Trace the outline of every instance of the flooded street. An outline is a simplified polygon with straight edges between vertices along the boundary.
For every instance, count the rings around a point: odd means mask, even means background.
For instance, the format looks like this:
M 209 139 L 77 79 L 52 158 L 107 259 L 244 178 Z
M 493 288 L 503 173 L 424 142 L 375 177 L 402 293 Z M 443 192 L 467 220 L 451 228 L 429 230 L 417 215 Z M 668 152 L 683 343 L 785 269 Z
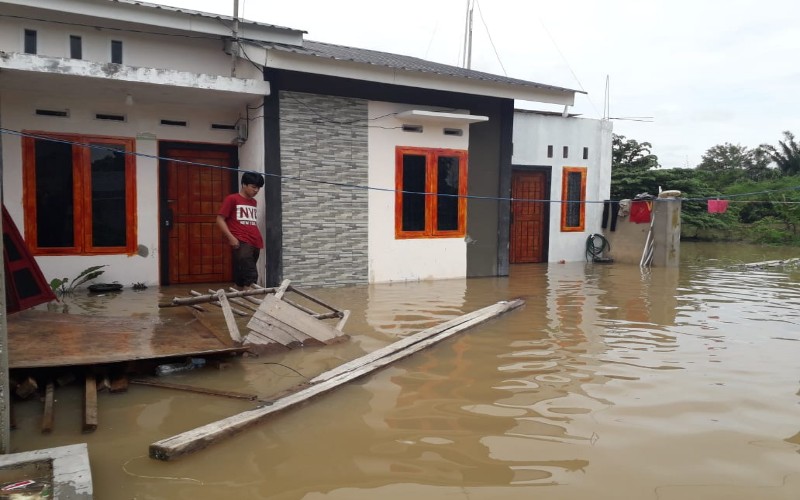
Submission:
M 253 407 L 254 403 L 133 385 L 126 394 L 99 394 L 99 427 L 93 434 L 80 434 L 82 387 L 58 388 L 55 432 L 40 434 L 41 404 L 27 401 L 16 405 L 17 430 L 12 432 L 13 452 L 84 442 L 88 443 L 96 498 L 101 499 L 426 499 L 546 499 L 763 500 L 800 498 L 800 267 L 746 270 L 741 263 L 800 256 L 796 249 L 683 243 L 681 268 L 643 271 L 634 266 L 573 263 L 513 267 L 509 277 L 308 290 L 323 299 L 353 312 L 345 329 L 352 339 L 333 346 L 297 349 L 280 355 L 238 359 L 222 372 L 209 367 L 168 377 L 167 381 L 269 396 L 340 364 L 450 318 L 509 298 L 524 297 L 527 305 L 280 415 L 204 450 L 169 463 L 148 459 L 148 444 Z M 126 292 L 92 305 L 91 314 L 130 315 L 157 314 L 158 291 Z M 85 297 L 75 297 L 70 313 L 88 307 Z

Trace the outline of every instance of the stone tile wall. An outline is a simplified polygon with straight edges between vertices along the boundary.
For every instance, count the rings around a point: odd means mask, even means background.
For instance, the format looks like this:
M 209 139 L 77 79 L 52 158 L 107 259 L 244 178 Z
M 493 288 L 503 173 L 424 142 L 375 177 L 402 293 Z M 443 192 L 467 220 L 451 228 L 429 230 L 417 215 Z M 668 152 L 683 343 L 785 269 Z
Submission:
M 368 179 L 368 104 L 365 100 L 292 92 L 280 92 L 280 146 L 281 150 L 283 221 L 283 277 L 292 280 L 293 284 L 307 286 L 327 286 L 366 283 L 368 279 L 368 194 L 366 190 L 309 181 L 366 186 Z M 291 176 L 309 180 L 294 180 Z

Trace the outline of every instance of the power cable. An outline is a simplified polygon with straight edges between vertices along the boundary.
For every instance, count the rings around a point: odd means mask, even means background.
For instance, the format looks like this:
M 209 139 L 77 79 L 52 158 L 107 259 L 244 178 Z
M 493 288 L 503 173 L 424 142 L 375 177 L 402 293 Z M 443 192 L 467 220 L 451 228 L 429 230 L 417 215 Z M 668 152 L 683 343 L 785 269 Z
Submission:
M 480 8 L 480 3 L 476 0 L 475 3 L 477 5 L 479 14 L 482 22 L 487 33 L 488 38 L 503 72 L 507 78 L 508 75 L 502 62 L 496 47 L 492 39 L 491 33 L 485 20 L 483 16 L 481 6 Z
M 269 173 L 226 166 L 215 165 L 130 151 L 121 151 L 113 147 L 84 143 L 18 131 L 0 127 L 0 134 L 5 134 L 65 144 L 99 150 L 110 151 L 114 153 L 163 161 L 168 161 L 193 166 L 230 171 L 238 173 L 251 172 L 258 175 L 284 180 L 311 183 L 351 189 L 416 195 L 445 197 L 472 200 L 505 201 L 519 203 L 580 204 L 601 204 L 616 200 L 559 200 L 519 198 L 496 196 L 465 195 L 431 192 L 411 191 L 322 180 L 290 175 Z M 699 198 L 657 198 L 652 201 L 669 202 L 673 201 L 690 202 L 699 202 L 792 191 L 800 191 L 800 185 L 784 188 L 747 193 Z M 766 202 L 777 204 L 798 204 L 798 202 L 759 200 L 742 200 L 743 203 Z

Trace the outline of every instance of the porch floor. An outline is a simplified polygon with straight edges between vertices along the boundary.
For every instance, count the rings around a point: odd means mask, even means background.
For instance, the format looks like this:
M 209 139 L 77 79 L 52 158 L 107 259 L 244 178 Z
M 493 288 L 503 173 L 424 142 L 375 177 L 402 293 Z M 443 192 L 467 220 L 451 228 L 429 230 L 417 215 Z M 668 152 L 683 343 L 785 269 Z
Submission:
M 84 290 L 63 299 L 61 303 L 52 303 L 10 315 L 7 317 L 9 368 L 14 369 L 90 365 L 184 356 L 208 355 L 243 351 L 232 346 L 220 311 L 209 306 L 204 314 L 208 319 L 200 323 L 187 308 L 158 309 L 158 303 L 186 293 L 192 287 L 155 287 L 141 292 L 127 289 L 120 292 L 98 295 L 89 294 Z M 209 285 L 197 285 L 193 288 L 203 292 Z

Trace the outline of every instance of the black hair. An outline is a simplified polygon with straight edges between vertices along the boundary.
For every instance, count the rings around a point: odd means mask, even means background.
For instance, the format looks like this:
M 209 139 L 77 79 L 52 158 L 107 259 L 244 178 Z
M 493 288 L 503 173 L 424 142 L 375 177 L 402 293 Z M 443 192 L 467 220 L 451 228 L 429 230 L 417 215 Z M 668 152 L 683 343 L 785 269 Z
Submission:
M 253 172 L 245 172 L 242 176 L 241 181 L 241 185 L 255 185 L 260 188 L 264 186 L 264 180 L 263 176 Z

